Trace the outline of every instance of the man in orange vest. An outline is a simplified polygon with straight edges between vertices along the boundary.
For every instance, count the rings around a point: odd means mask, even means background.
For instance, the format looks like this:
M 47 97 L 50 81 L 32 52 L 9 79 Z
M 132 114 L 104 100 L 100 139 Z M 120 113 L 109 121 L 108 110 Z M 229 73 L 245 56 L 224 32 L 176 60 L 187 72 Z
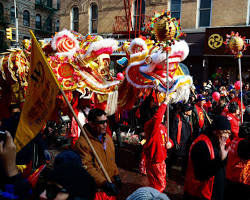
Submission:
M 184 187 L 184 200 L 223 200 L 224 198 L 225 172 L 225 160 L 227 156 L 228 152 L 228 146 L 226 149 L 226 142 L 228 139 L 231 132 L 230 124 L 226 117 L 222 116 L 216 116 L 213 121 L 212 125 L 206 134 L 201 134 L 193 143 L 190 148 L 189 157 Z
M 231 144 L 231 146 L 229 150 L 226 169 L 226 177 L 227 181 L 225 195 L 226 199 L 245 199 L 249 197 L 250 185 L 250 124 L 249 122 L 244 124 L 240 127 L 239 136 L 239 137 L 234 138 Z
M 206 102 L 206 98 L 201 95 L 199 96 L 198 97 L 197 102 L 194 106 L 194 108 L 192 114 L 193 131 L 194 135 L 195 138 L 199 136 L 205 130 L 207 123 L 206 112 L 203 108 L 203 106 Z

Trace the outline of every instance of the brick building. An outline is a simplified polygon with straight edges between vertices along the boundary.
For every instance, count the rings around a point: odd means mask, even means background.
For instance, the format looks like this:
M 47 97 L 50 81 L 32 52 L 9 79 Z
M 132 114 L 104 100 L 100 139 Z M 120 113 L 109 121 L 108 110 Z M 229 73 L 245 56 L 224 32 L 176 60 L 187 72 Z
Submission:
M 60 0 L 16 0 L 17 12 L 18 21 L 19 43 L 20 46 L 23 39 L 30 38 L 29 29 L 31 29 L 39 39 L 49 37 L 54 34 L 55 31 L 59 31 L 59 19 L 58 10 L 60 6 Z M 15 17 L 14 0 L 0 0 L 0 51 L 2 51 L 14 43 L 11 43 L 5 39 L 5 31 L 7 27 L 11 27 L 15 28 Z M 13 31 L 13 38 L 15 38 L 15 31 Z

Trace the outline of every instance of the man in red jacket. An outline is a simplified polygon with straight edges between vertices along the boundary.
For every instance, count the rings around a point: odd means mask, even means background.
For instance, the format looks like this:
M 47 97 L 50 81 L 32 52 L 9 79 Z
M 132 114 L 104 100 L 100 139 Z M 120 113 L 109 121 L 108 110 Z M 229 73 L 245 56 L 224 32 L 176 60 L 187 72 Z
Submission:
M 229 113 L 227 114 L 227 118 L 229 121 L 231 126 L 231 130 L 232 134 L 230 138 L 233 139 L 233 138 L 238 137 L 240 121 L 239 117 L 240 113 L 240 110 L 238 104 L 236 102 L 232 102 L 232 104 L 231 102 L 228 108 Z
M 146 157 L 146 169 L 149 182 L 150 186 L 160 191 L 162 193 L 166 186 L 166 166 L 165 161 L 167 157 L 167 150 L 173 146 L 173 142 L 168 142 L 167 135 L 167 129 L 162 123 L 162 121 L 169 99 L 166 100 L 158 109 L 152 117 L 152 118 L 147 121 L 144 126 L 144 130 L 146 138 L 146 142 L 143 148 L 143 152 Z

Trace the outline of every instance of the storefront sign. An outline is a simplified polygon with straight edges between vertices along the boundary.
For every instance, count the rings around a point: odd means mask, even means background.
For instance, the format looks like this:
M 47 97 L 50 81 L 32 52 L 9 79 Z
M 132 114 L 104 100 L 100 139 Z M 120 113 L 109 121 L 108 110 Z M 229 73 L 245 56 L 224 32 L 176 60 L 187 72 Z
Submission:
M 237 31 L 242 37 L 246 37 L 245 41 L 246 41 L 247 44 L 250 44 L 250 27 L 224 27 L 220 28 L 207 28 L 206 31 L 205 39 L 204 54 L 207 55 L 230 55 L 230 54 L 226 52 L 225 46 L 223 42 L 226 40 L 226 35 L 231 33 L 233 30 L 236 34 Z M 250 47 L 248 47 L 246 51 L 245 50 L 244 55 L 250 55 Z

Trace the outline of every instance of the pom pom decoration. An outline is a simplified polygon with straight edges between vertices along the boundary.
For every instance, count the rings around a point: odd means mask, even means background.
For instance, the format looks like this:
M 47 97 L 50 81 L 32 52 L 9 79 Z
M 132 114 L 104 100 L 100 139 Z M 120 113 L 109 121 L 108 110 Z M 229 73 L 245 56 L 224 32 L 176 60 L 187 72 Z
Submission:
M 169 11 L 167 12 L 163 11 L 162 15 L 156 12 L 154 16 L 154 17 L 151 18 L 150 23 L 146 25 L 146 31 L 152 34 L 152 36 L 155 36 L 156 40 L 160 42 L 165 42 L 167 46 L 175 43 L 174 42 L 174 41 L 180 39 L 178 38 L 184 35 L 181 31 L 181 29 L 179 25 L 179 21 L 178 21 L 174 18 L 172 18 L 170 13 Z
M 235 86 L 236 91 L 237 90 L 240 90 L 241 86 L 242 86 L 241 81 L 236 81 L 234 86 Z
M 218 92 L 214 92 L 212 95 L 213 99 L 217 102 L 220 100 L 220 93 Z
M 246 50 L 247 46 L 246 42 L 245 41 L 245 37 L 241 37 L 237 31 L 237 33 L 231 32 L 231 33 L 229 36 L 228 34 L 226 35 L 227 37 L 226 41 L 224 43 L 226 46 L 227 51 L 228 51 L 236 57 L 238 57 L 236 58 L 242 57 L 242 53 Z
M 124 78 L 124 77 L 123 73 L 119 72 L 118 74 L 117 72 L 117 80 L 123 80 Z
M 56 55 L 60 56 L 64 56 L 69 58 L 73 57 L 74 54 L 80 49 L 79 47 L 79 43 L 75 36 L 69 31 L 67 30 L 63 30 L 55 35 L 55 36 L 52 40 L 51 45 L 54 51 L 57 51 Z

